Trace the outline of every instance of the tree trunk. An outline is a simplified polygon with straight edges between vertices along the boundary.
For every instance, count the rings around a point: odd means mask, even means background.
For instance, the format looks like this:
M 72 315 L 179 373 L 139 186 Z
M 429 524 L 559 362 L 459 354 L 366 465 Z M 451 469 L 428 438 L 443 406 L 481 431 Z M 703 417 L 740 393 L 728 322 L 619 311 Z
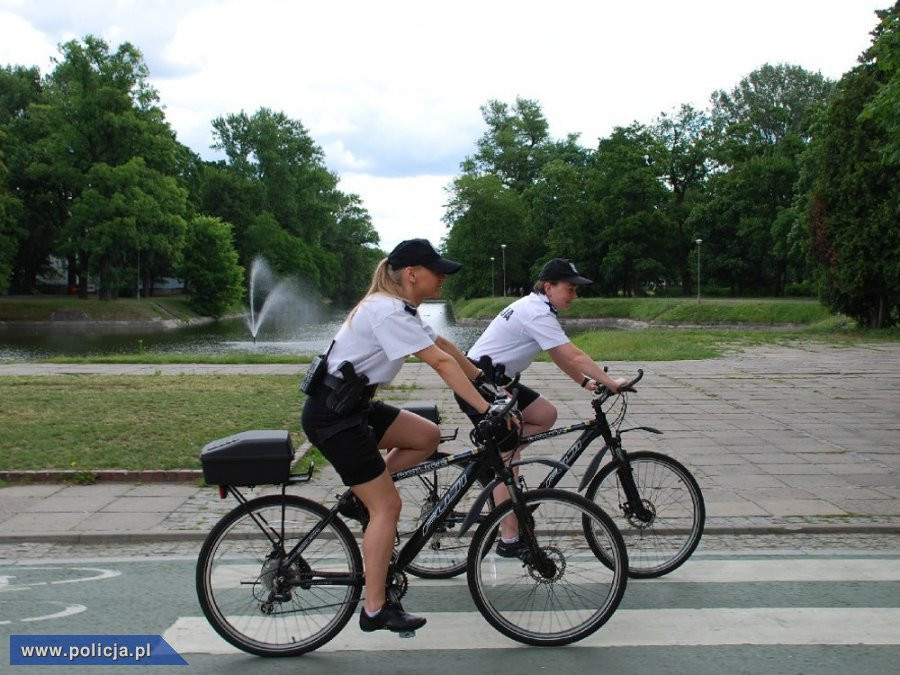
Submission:
M 76 257 L 76 260 L 80 261 L 77 268 L 78 278 L 78 297 L 81 299 L 88 299 L 88 285 L 89 279 L 87 269 L 88 271 L 89 254 L 82 252 Z

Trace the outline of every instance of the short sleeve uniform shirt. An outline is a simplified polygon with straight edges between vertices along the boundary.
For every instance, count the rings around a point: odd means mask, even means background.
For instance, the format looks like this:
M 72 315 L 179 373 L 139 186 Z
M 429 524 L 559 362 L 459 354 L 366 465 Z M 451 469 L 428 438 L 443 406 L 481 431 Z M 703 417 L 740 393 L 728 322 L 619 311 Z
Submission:
M 539 353 L 568 343 L 569 339 L 565 334 L 556 315 L 555 310 L 544 295 L 533 292 L 509 305 L 494 319 L 468 352 L 468 356 L 475 361 L 485 355 L 490 356 L 494 364 L 503 364 L 507 375 L 511 377 L 525 370 Z
M 335 338 L 335 343 L 328 358 L 328 369 L 331 374 L 339 376 L 338 367 L 344 360 L 352 363 L 357 374 L 368 376 L 370 384 L 386 384 L 393 380 L 400 370 L 406 357 L 434 344 L 436 337 L 434 330 L 422 320 L 416 310 L 398 298 L 381 294 L 373 294 L 364 300 L 353 315 L 340 328 Z

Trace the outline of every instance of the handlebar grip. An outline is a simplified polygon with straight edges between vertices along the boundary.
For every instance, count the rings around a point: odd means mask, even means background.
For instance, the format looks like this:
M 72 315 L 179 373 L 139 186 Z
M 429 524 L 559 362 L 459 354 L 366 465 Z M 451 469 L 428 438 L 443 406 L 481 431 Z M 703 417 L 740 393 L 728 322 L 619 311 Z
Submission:
M 643 369 L 638 369 L 638 374 L 635 378 L 628 382 L 620 388 L 620 391 L 625 390 L 633 391 L 634 385 L 638 383 L 642 378 L 644 374 Z

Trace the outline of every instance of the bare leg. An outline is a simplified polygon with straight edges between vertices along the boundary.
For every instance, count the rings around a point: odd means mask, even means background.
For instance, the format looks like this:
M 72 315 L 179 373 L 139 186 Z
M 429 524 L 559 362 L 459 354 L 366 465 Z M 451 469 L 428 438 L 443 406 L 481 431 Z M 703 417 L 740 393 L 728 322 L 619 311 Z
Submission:
M 374 480 L 352 487 L 353 491 L 369 510 L 369 521 L 363 537 L 363 552 L 365 565 L 366 583 L 365 609 L 370 612 L 378 611 L 385 603 L 385 589 L 388 569 L 393 548 L 402 504 L 400 496 L 389 473 L 414 466 L 422 462 L 436 450 L 440 437 L 440 431 L 435 424 L 416 414 L 401 410 L 400 414 L 388 428 L 379 442 L 379 447 L 391 448 L 386 457 L 387 470 Z
M 539 397 L 522 411 L 523 415 L 523 423 L 522 435 L 526 436 L 550 430 L 557 419 L 557 410 L 546 398 Z M 518 521 L 513 514 L 501 520 L 500 535 L 507 540 L 515 539 L 518 535 Z M 501 483 L 493 490 L 493 496 L 496 506 L 510 498 L 506 486 Z M 510 461 L 514 461 L 520 458 L 522 446 L 514 452 L 512 457 L 504 457 Z M 514 473 L 518 478 L 518 469 L 514 469 Z
M 363 551 L 365 571 L 365 609 L 372 613 L 376 612 L 384 605 L 387 574 L 394 543 L 401 505 L 401 499 L 389 474 L 386 470 L 378 477 L 368 482 L 352 487 L 353 492 L 365 505 L 369 512 L 369 521 L 363 537 Z
M 390 449 L 386 457 L 387 468 L 389 472 L 394 472 L 415 466 L 421 463 L 434 453 L 440 441 L 440 431 L 437 425 L 421 416 L 406 410 L 401 410 L 399 415 L 386 431 L 379 443 L 379 447 Z

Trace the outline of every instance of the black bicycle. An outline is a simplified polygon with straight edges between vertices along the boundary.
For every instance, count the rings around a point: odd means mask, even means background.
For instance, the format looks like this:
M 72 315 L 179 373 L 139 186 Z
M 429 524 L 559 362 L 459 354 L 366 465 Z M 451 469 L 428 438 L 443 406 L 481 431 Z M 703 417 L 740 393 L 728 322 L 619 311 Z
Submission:
M 207 444 L 200 456 L 207 482 L 219 485 L 222 496 L 230 494 L 240 503 L 213 527 L 199 553 L 195 583 L 202 610 L 217 633 L 234 646 L 253 654 L 265 656 L 298 655 L 320 647 L 337 635 L 355 613 L 364 585 L 363 563 L 358 543 L 337 510 L 352 495 L 349 490 L 330 508 L 306 498 L 287 494 L 286 487 L 310 480 L 312 469 L 305 475 L 290 475 L 290 441 L 285 432 L 248 432 Z M 483 518 L 475 507 L 458 526 L 463 533 L 480 520 L 469 546 L 466 571 L 469 590 L 480 613 L 494 628 L 512 639 L 534 646 L 553 646 L 573 643 L 597 631 L 612 615 L 622 599 L 627 580 L 627 555 L 623 539 L 611 519 L 596 505 L 578 494 L 552 488 L 523 492 L 493 442 L 426 463 L 393 475 L 400 482 L 457 464 L 463 468 L 418 527 L 395 554 L 388 573 L 387 598 L 398 602 L 407 591 L 409 566 L 479 478 L 492 472 L 496 476 L 481 490 L 487 494 L 502 481 L 511 497 Z M 519 558 L 500 558 L 494 549 L 500 521 L 514 512 L 519 522 L 520 537 L 527 546 Z M 237 487 L 280 484 L 281 493 L 247 500 Z M 555 461 L 537 458 L 521 461 L 557 465 Z
M 592 399 L 593 419 L 522 438 L 521 443 L 531 443 L 575 432 L 582 432 L 540 484 L 537 489 L 554 488 L 594 440 L 602 437 L 604 445 L 593 458 L 586 470 L 578 489 L 611 516 L 623 535 L 629 558 L 628 574 L 633 578 L 651 578 L 665 575 L 682 565 L 694 552 L 702 536 L 705 520 L 705 505 L 699 485 L 687 468 L 671 457 L 652 451 L 626 452 L 622 442 L 622 434 L 638 430 L 661 435 L 661 430 L 646 426 L 621 429 L 627 410 L 628 393 L 644 376 L 640 369 L 638 375 L 614 395 L 604 387 Z M 450 519 L 445 532 L 426 547 L 408 570 L 419 577 L 448 578 L 465 572 L 468 543 Z M 401 519 L 401 525 L 411 529 L 419 523 L 414 517 L 415 504 L 431 504 L 463 467 L 452 465 L 398 486 L 410 517 Z M 472 507 L 483 510 L 493 504 L 483 491 L 480 503 Z M 608 450 L 610 461 L 597 472 Z M 521 489 L 528 489 L 521 477 Z

